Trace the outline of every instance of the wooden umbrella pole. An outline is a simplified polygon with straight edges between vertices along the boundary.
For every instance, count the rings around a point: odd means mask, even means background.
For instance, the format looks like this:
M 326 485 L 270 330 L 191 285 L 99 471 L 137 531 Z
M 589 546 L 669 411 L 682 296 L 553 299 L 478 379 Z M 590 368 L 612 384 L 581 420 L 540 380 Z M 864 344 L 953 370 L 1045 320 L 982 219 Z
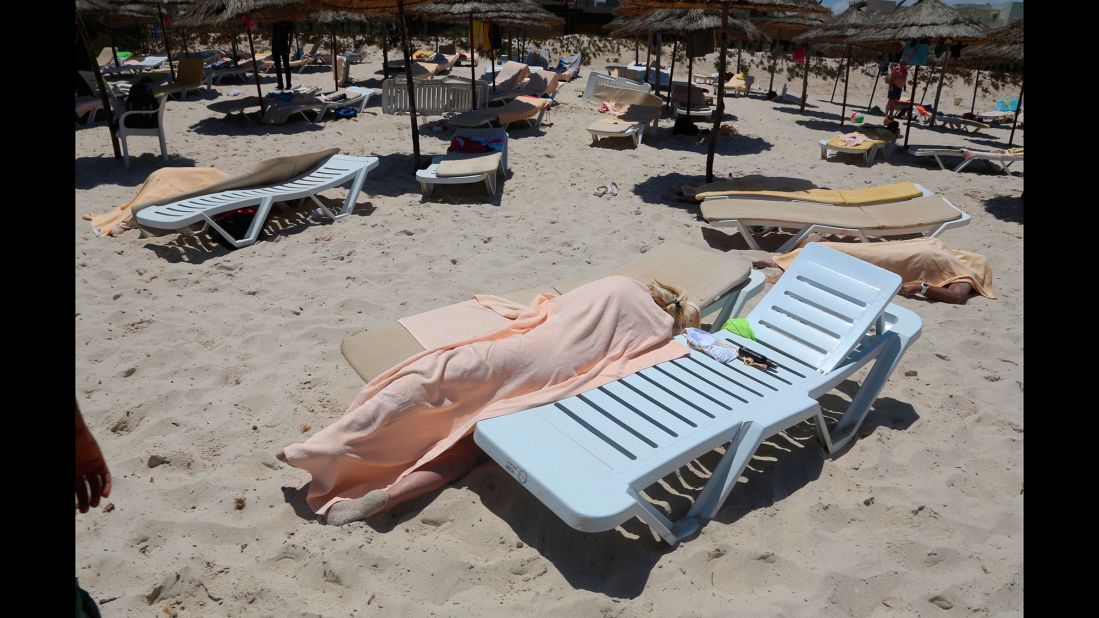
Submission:
M 238 63 L 239 59 L 239 55 L 237 45 L 237 35 L 235 31 L 233 31 L 231 39 L 231 49 L 233 56 L 232 61 L 234 66 Z
M 807 89 L 809 70 L 809 65 L 811 53 L 811 47 L 806 44 L 806 53 L 804 66 L 803 85 L 800 107 L 800 111 L 804 113 L 807 99 Z
M 940 73 L 940 77 L 933 105 L 933 110 L 928 127 L 934 127 L 939 105 L 941 93 L 944 83 L 945 77 L 945 73 L 949 65 L 950 56 L 949 51 L 948 49 Z
M 770 81 L 769 83 L 768 92 L 773 91 L 773 85 L 777 62 L 775 53 L 777 49 L 777 44 L 778 42 L 777 39 L 772 42 L 771 55 Z
M 928 89 L 931 82 L 934 78 L 933 76 L 935 68 L 935 65 L 931 65 L 931 69 L 932 75 L 925 84 L 925 88 L 921 94 L 920 105 L 923 105 L 926 95 Z
M 738 42 L 737 55 L 737 61 L 736 66 L 737 70 L 737 74 L 741 74 L 741 62 L 742 42 Z
M 471 72 L 471 86 L 472 108 L 477 109 L 476 86 L 476 75 L 475 73 L 477 64 L 473 38 L 474 28 L 473 12 L 469 13 L 469 41 Z
M 120 66 L 120 61 L 118 57 L 117 47 L 115 41 L 114 32 L 113 28 L 108 27 L 108 30 L 114 63 L 116 68 Z
M 677 51 L 678 39 L 673 41 L 673 52 L 671 58 L 669 78 L 668 100 L 667 105 L 668 109 L 670 110 L 672 102 L 674 86 L 674 74 L 675 56 Z
M 639 62 L 639 42 L 636 38 L 635 41 L 635 60 L 634 64 L 637 65 Z
M 659 97 L 660 95 L 660 86 L 662 81 L 661 70 L 661 61 L 662 43 L 661 36 L 658 32 L 656 36 L 657 51 L 656 55 L 655 76 L 655 95 Z
M 261 117 L 265 114 L 266 108 L 263 96 L 258 73 L 258 64 L 255 53 L 252 29 L 250 24 L 246 25 L 253 72 L 261 109 Z
M 848 90 L 849 72 L 851 57 L 851 46 L 847 45 L 847 55 L 845 69 L 845 77 L 844 79 L 845 87 L 843 95 L 843 100 L 841 110 L 841 127 L 844 124 L 846 116 L 846 107 Z
M 383 79 L 389 79 L 388 54 L 388 28 L 383 24 L 382 31 L 382 39 L 381 44 L 383 60 Z
M 492 73 L 492 91 L 495 92 L 496 90 L 496 75 L 495 66 L 496 62 L 495 57 L 495 49 L 492 47 L 491 42 L 492 38 L 490 33 L 489 39 L 490 41 L 490 49 L 489 53 L 490 65 L 490 69 Z
M 1021 83 L 1020 89 L 1020 93 L 1016 110 L 1013 119 L 1012 129 L 1009 137 L 1008 148 L 1012 148 L 1013 144 L 1014 134 L 1023 102 L 1023 89 L 1024 83 Z
M 651 59 L 652 44 L 652 35 L 651 33 L 647 35 L 647 49 L 646 62 L 643 82 L 648 83 L 649 81 L 649 74 L 650 72 L 649 67 Z
M 166 55 L 167 54 L 170 71 L 172 81 L 176 80 L 175 79 L 174 65 L 171 58 L 170 45 L 170 41 L 168 33 L 167 26 L 165 22 L 161 3 L 157 1 L 157 8 L 159 20 L 162 28 L 162 32 L 164 39 Z
M 686 100 L 688 112 L 688 119 L 690 118 L 689 113 L 691 106 L 691 97 L 693 78 L 693 56 L 690 55 L 690 51 L 688 51 L 688 70 L 687 93 L 687 98 Z
M 187 34 L 185 29 L 181 27 L 181 43 L 184 56 L 185 57 L 189 55 L 189 52 L 187 44 Z
M 980 70 L 976 70 L 976 76 L 974 82 L 974 87 L 973 96 L 971 104 L 971 108 L 970 113 L 974 113 L 977 94 L 977 90 L 979 82 L 980 76 Z
M 721 28 L 721 53 L 719 59 L 719 73 L 720 77 L 717 81 L 717 109 L 714 115 L 714 121 L 709 140 L 707 152 L 706 178 L 708 183 L 713 181 L 713 166 L 717 140 L 724 113 L 724 92 L 727 46 L 728 16 L 728 4 L 723 2 L 721 6 L 722 23 Z
M 843 65 L 843 61 L 841 59 L 841 64 L 837 71 L 837 75 L 834 84 L 833 92 L 830 98 L 830 103 L 834 103 L 834 97 L 838 87 L 838 83 L 842 72 Z
M 331 36 L 332 58 L 334 81 L 335 90 L 339 91 L 339 81 L 338 68 L 336 44 L 336 30 L 335 21 L 331 25 Z
M 91 63 L 99 90 L 104 111 L 108 118 L 108 127 L 115 159 L 122 158 L 116 131 L 108 90 L 95 57 L 92 52 L 88 35 L 82 18 L 79 12 L 76 12 L 76 23 L 87 55 Z M 95 114 L 94 110 L 90 113 Z
M 875 79 L 872 87 L 872 91 L 870 97 L 870 99 L 867 105 L 867 112 L 871 109 L 874 96 L 876 91 L 876 87 L 881 77 L 880 75 L 875 75 Z M 877 71 L 877 68 L 874 70 Z
M 920 65 L 917 64 L 915 70 L 910 98 L 910 102 L 906 124 L 905 137 L 903 148 L 907 150 L 912 117 L 915 106 L 915 93 L 917 88 Z
M 418 126 L 415 98 L 415 90 L 413 81 L 411 61 L 411 53 L 406 28 L 404 5 L 404 0 L 398 0 L 397 4 L 398 14 L 398 25 L 401 37 L 402 49 L 406 70 L 406 82 L 409 99 L 410 118 L 413 142 L 413 155 L 414 169 L 418 169 L 420 160 L 420 150 Z

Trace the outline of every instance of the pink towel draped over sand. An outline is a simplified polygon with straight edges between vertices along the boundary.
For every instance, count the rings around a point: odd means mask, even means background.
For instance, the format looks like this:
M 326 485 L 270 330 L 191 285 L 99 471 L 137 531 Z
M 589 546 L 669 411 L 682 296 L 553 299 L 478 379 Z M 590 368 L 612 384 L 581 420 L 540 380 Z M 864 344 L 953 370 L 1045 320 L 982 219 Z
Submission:
M 471 432 L 478 421 L 550 403 L 596 387 L 664 361 L 683 356 L 688 350 L 672 340 L 674 320 L 654 303 L 646 287 L 631 278 L 616 276 L 593 281 L 560 296 L 542 294 L 525 307 L 497 297 L 476 297 L 488 313 L 516 315 L 504 327 L 485 333 L 466 333 L 468 337 L 419 353 L 368 383 L 352 403 L 343 417 L 303 442 L 284 448 L 287 462 L 312 474 L 306 502 L 322 516 L 337 501 L 361 497 L 373 489 L 384 489 L 435 458 Z M 445 310 L 432 312 L 438 332 L 446 329 Z

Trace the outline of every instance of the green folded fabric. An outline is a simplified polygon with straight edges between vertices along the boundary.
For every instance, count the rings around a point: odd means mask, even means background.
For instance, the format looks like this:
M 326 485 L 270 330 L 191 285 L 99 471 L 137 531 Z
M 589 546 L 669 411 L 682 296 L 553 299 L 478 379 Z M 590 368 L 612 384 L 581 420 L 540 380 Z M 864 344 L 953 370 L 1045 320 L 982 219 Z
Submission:
M 727 330 L 733 333 L 751 340 L 755 342 L 756 338 L 748 321 L 747 318 L 731 318 L 723 325 L 723 329 Z

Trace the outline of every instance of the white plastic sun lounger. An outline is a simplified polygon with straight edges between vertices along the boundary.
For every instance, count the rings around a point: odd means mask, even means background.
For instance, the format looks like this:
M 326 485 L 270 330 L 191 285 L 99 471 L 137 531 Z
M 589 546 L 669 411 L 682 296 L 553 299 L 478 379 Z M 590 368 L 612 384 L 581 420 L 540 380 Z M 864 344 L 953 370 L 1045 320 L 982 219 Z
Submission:
M 758 446 L 767 438 L 802 421 L 814 418 L 819 439 L 828 453 L 834 453 L 851 441 L 901 357 L 922 331 L 919 315 L 889 302 L 902 283 L 898 275 L 818 244 L 810 244 L 747 317 L 759 341 L 753 342 L 722 331 L 718 336 L 770 358 L 779 365 L 777 371 L 765 372 L 734 361 L 726 366 L 697 351 L 558 402 L 480 422 L 473 433 L 477 444 L 570 527 L 587 532 L 603 532 L 637 516 L 672 546 L 698 532 L 720 510 Z M 647 487 L 700 456 L 728 442 L 725 453 L 686 515 L 674 523 L 641 494 Z M 871 361 L 876 361 L 837 426 L 829 432 L 817 399 Z
M 821 159 L 827 160 L 828 156 L 834 152 L 849 154 L 855 154 L 864 156 L 864 162 L 868 165 L 872 164 L 878 152 L 883 152 L 883 159 L 895 145 L 895 138 L 887 141 L 873 139 L 858 146 L 847 146 L 834 143 L 832 138 L 827 139 L 821 139 L 819 142 Z
M 975 160 L 981 160 L 991 162 L 995 161 L 1001 164 L 1001 171 L 1007 172 L 1008 168 L 1015 162 L 1024 160 L 1020 154 L 1013 154 L 1000 151 L 984 151 L 970 150 L 971 158 L 965 158 L 965 150 L 956 148 L 923 148 L 913 150 L 913 155 L 924 157 L 933 157 L 943 171 L 948 169 L 941 158 L 947 156 L 960 157 L 964 160 L 950 170 L 954 172 L 959 172 Z
M 587 77 L 587 83 L 581 99 L 584 102 L 590 101 L 593 96 L 598 85 L 605 85 L 620 88 L 639 91 L 648 93 L 652 91 L 652 86 L 625 78 L 613 77 L 597 73 L 590 73 Z
M 328 102 L 318 110 L 314 118 L 314 123 L 323 123 L 328 112 L 334 110 L 342 108 L 355 108 L 360 115 L 372 97 L 381 93 L 380 89 L 351 86 L 345 89 L 349 95 L 348 98 L 338 101 L 332 101 Z
M 780 202 L 772 200 L 708 199 L 701 203 L 702 216 L 711 227 L 729 233 L 739 232 L 752 250 L 761 250 L 750 230 L 752 226 L 791 228 L 799 230 L 777 250 L 780 254 L 790 251 L 808 235 L 812 233 L 852 235 L 867 243 L 869 237 L 885 237 L 920 233 L 930 237 L 938 236 L 944 230 L 969 224 L 971 217 L 941 195 L 936 194 L 903 201 L 860 206 L 823 204 L 806 202 Z
M 508 134 L 504 128 L 464 128 L 455 130 L 454 137 L 503 137 L 503 153 L 487 153 L 470 155 L 461 153 L 434 156 L 428 168 L 416 171 L 416 178 L 425 197 L 430 195 L 436 184 L 465 184 L 483 182 L 491 196 L 496 194 L 499 178 L 505 176 L 508 170 Z M 469 174 L 439 176 L 440 166 L 443 162 L 448 160 L 461 162 L 472 170 Z M 484 163 L 478 166 L 478 162 Z
M 312 199 L 319 207 L 319 212 L 334 220 L 346 218 L 351 214 L 367 174 L 379 165 L 378 157 L 360 157 L 336 154 L 318 167 L 297 178 L 272 186 L 229 191 L 199 196 L 172 203 L 147 207 L 135 214 L 138 224 L 144 227 L 167 230 L 176 230 L 204 221 L 237 249 L 255 243 L 273 204 L 296 199 Z M 212 219 L 214 215 L 249 206 L 257 206 L 256 214 L 244 237 L 236 239 Z M 316 198 L 316 193 L 349 183 L 349 193 L 340 211 L 333 212 Z

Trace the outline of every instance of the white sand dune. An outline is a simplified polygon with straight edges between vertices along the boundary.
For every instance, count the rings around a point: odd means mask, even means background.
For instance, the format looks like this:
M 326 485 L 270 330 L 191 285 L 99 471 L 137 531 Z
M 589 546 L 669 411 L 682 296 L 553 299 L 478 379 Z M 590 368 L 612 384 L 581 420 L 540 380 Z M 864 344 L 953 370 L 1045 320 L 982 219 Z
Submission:
M 726 615 L 732 606 L 749 615 L 934 615 L 942 609 L 1019 616 L 1023 606 L 1023 382 L 1022 163 L 1009 175 L 985 172 L 979 164 L 958 175 L 900 153 L 866 168 L 856 156 L 821 161 L 817 140 L 835 134 L 839 106 L 828 103 L 832 82 L 811 81 L 809 114 L 753 96 L 725 101 L 743 135 L 721 140 L 715 168 L 720 175 L 804 179 L 818 186 L 850 188 L 909 179 L 940 191 L 973 217 L 972 224 L 941 236 L 949 245 L 986 254 L 993 265 L 997 302 L 978 297 L 961 306 L 897 298 L 922 316 L 925 330 L 883 391 L 854 446 L 834 458 L 826 458 L 803 426 L 765 443 L 724 509 L 696 538 L 673 549 L 658 543 L 639 521 L 597 536 L 571 530 L 494 464 L 484 465 L 453 486 L 372 521 L 336 528 L 317 524 L 300 500 L 308 475 L 274 460 L 274 452 L 337 419 L 362 384 L 338 352 L 343 337 L 473 295 L 517 289 L 545 281 L 593 277 L 667 239 L 759 257 L 738 239 L 704 231 L 695 207 L 662 199 L 672 188 L 701 181 L 706 145 L 671 133 L 667 118 L 637 150 L 608 140 L 594 147 L 584 129 L 598 114 L 579 101 L 585 80 L 565 84 L 542 131 L 512 130 L 511 168 L 500 197 L 486 200 L 481 186 L 441 187 L 423 202 L 411 173 L 409 119 L 382 115 L 376 100 L 358 119 L 268 127 L 224 121 L 206 109 L 214 95 L 169 104 L 166 116 L 170 165 L 214 166 L 230 173 L 263 158 L 339 146 L 345 154 L 381 156 L 382 164 L 368 178 L 355 215 L 335 224 L 308 221 L 309 207 L 278 209 L 267 241 L 230 253 L 205 236 L 96 238 L 80 215 L 126 203 L 149 173 L 160 167 L 155 139 L 134 139 L 130 169 L 115 162 L 103 127 L 76 131 L 77 397 L 114 473 L 113 509 L 76 517 L 77 575 L 108 616 L 214 616 L 489 615 Z M 1002 146 L 1009 129 L 995 128 L 975 137 L 912 126 L 911 144 Z M 946 111 L 968 111 L 969 86 L 943 92 Z M 367 63 L 350 68 L 355 80 L 375 80 L 381 57 L 376 49 Z M 424 155 L 445 151 L 447 139 L 427 132 L 420 138 Z M 869 98 L 870 79 L 856 75 L 849 96 L 862 104 Z M 330 89 L 331 74 L 319 70 L 294 79 Z M 831 411 L 851 398 L 847 384 L 823 401 Z M 653 497 L 681 510 L 689 499 L 666 491 Z M 618 182 L 620 196 L 594 198 L 594 187 Z M 216 87 L 219 101 L 234 89 L 255 92 L 248 84 Z M 154 454 L 169 461 L 150 469 Z M 948 104 L 963 95 L 964 110 Z

